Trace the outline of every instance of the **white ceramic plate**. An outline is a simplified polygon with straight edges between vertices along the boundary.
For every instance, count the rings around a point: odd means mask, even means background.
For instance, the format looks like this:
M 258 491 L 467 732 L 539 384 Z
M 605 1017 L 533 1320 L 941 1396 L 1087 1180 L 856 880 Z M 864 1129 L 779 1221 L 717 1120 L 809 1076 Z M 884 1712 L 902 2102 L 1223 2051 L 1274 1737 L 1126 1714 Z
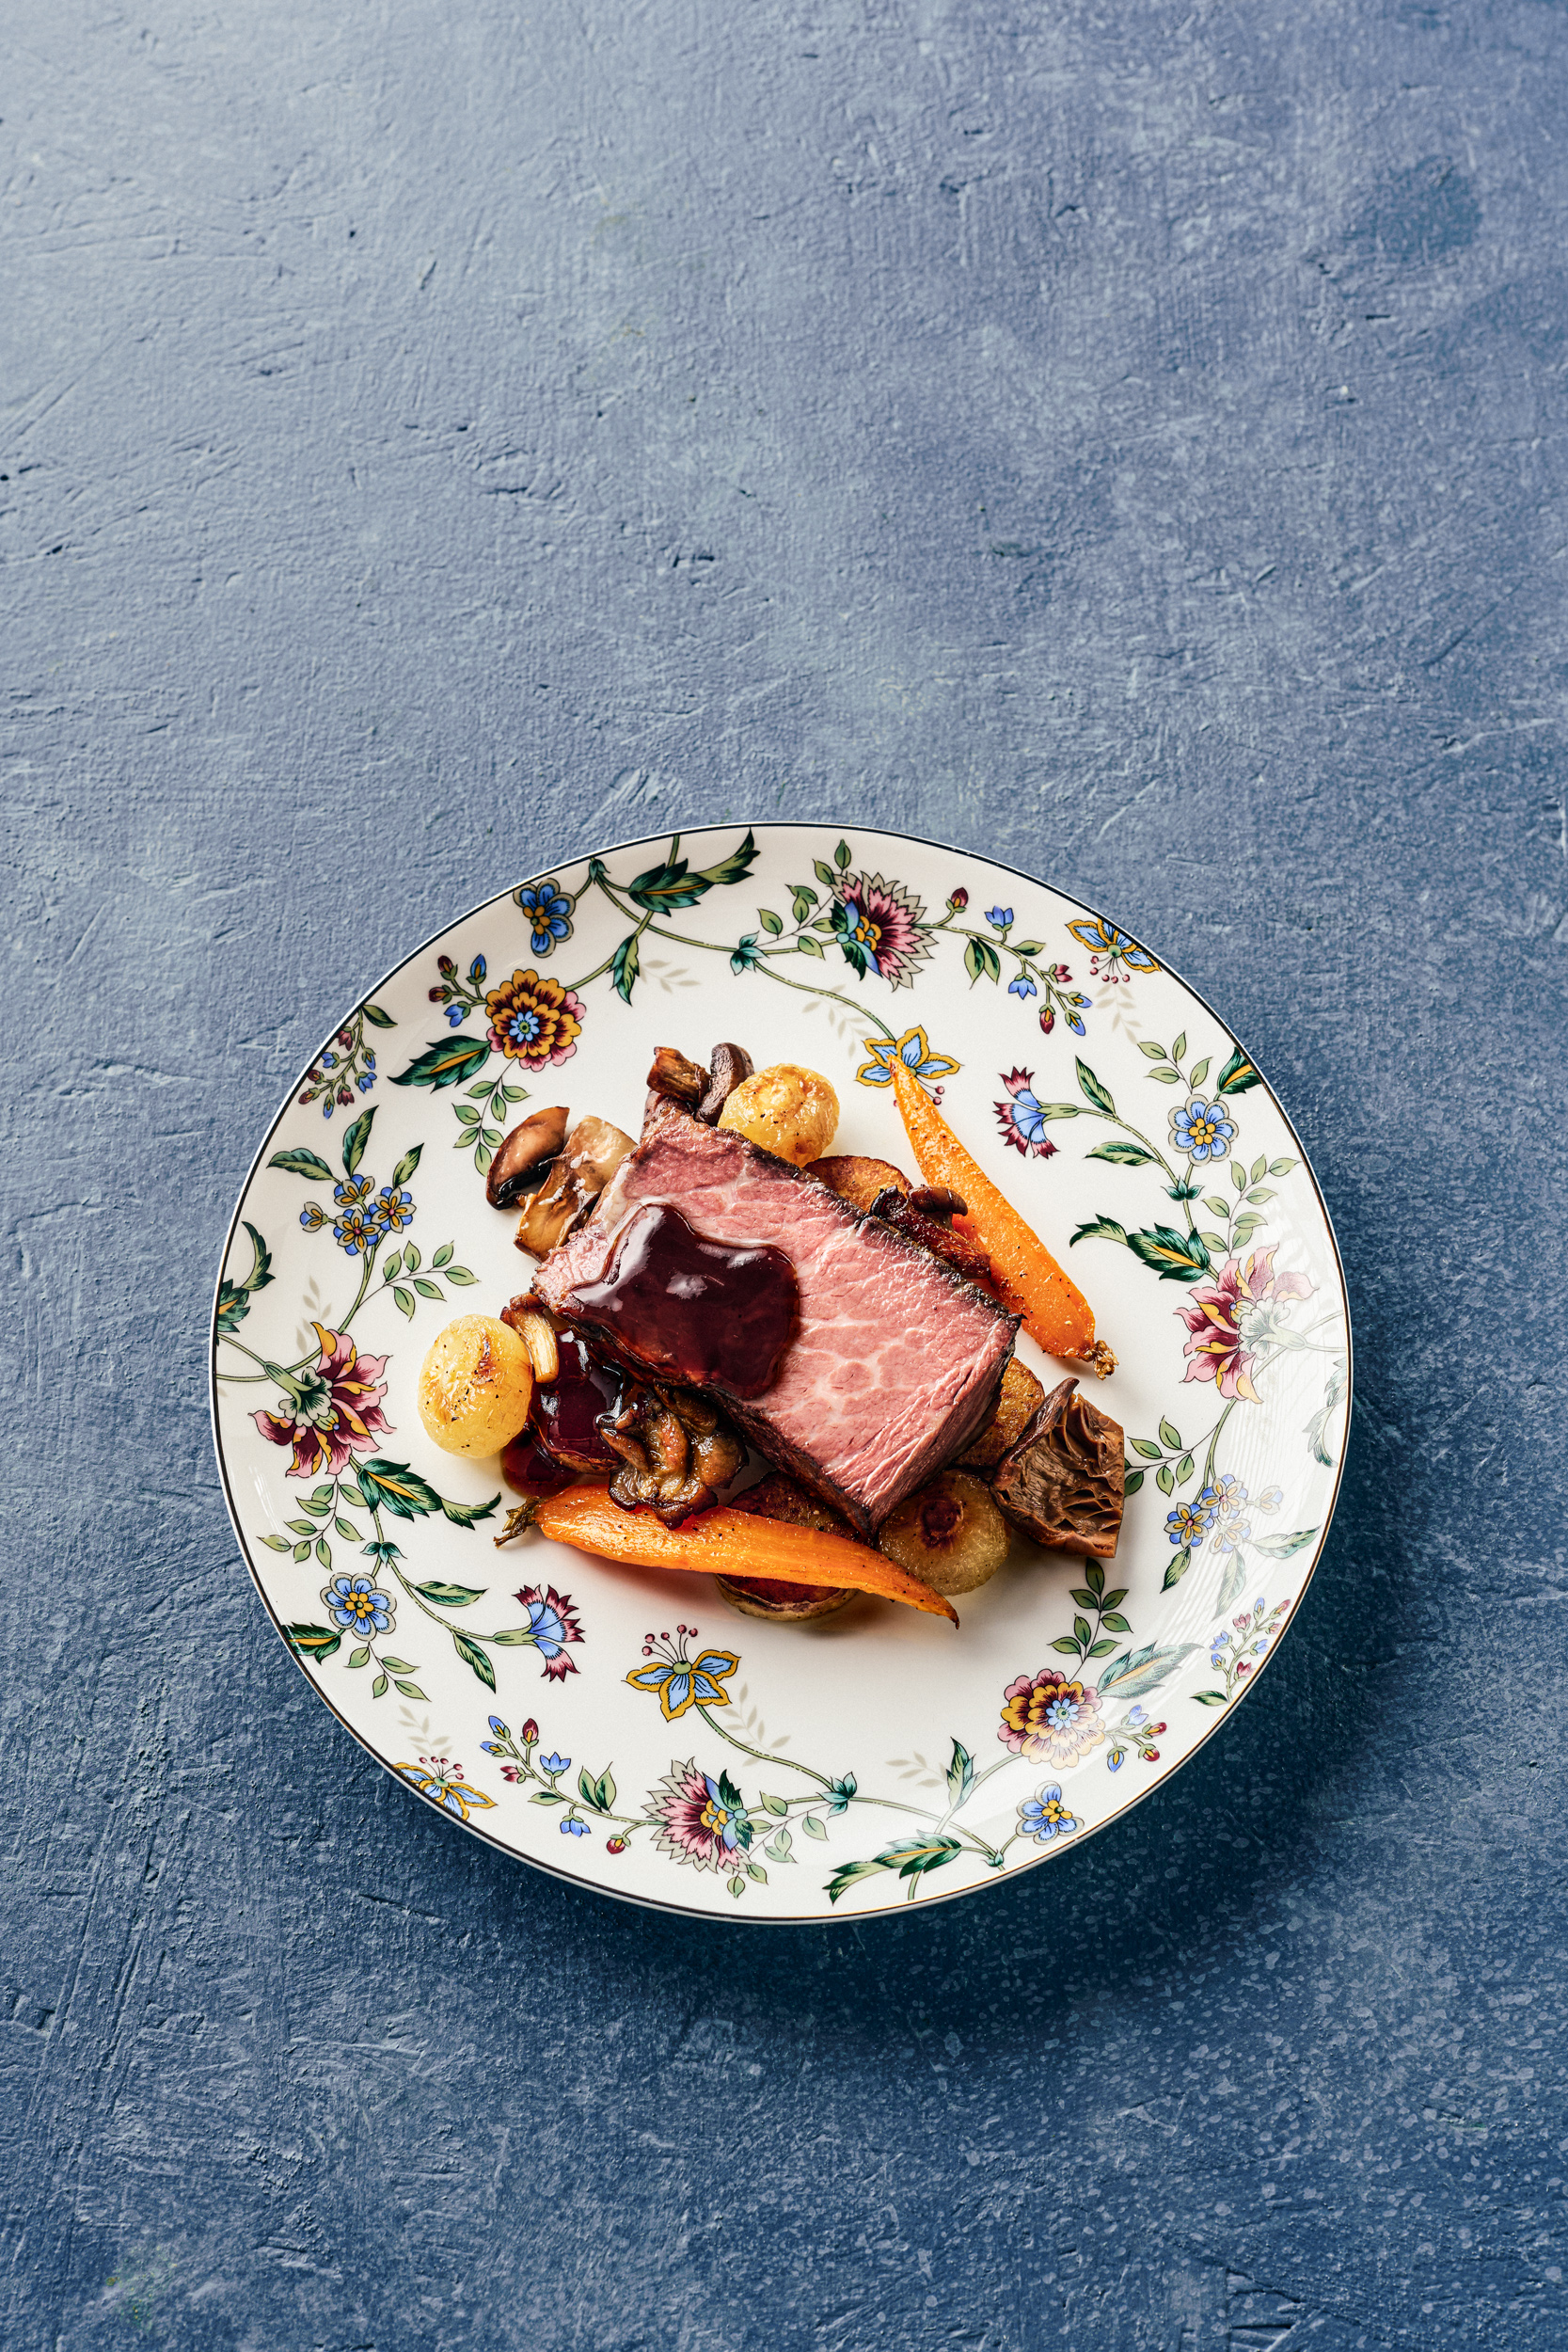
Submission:
M 1334 1506 L 1350 1392 L 1348 1309 L 1336 1244 L 1311 1169 L 1282 1109 L 1218 1016 L 1145 948 L 1076 901 L 1007 867 L 903 835 L 778 824 L 715 828 L 610 849 L 486 903 L 418 949 L 343 1020 L 272 1125 L 246 1183 L 226 1246 L 214 1329 L 214 1417 L 234 1526 L 264 1604 L 320 1695 L 369 1751 L 432 1804 L 504 1851 L 596 1889 L 677 1911 L 800 1922 L 963 1893 L 1051 1858 L 1113 1820 L 1195 1751 L 1256 1679 L 1313 1572 Z M 867 1598 L 816 1625 L 772 1625 L 733 1613 L 708 1581 L 620 1569 L 539 1539 L 493 1548 L 506 1501 L 498 1467 L 446 1456 L 425 1438 L 414 1400 L 422 1354 L 451 1312 L 499 1309 L 530 1279 L 510 1216 L 488 1209 L 479 1165 L 526 1099 L 599 1112 L 636 1133 L 654 1047 L 670 1042 L 700 1060 L 731 1037 L 762 1064 L 802 1061 L 831 1077 L 844 1107 L 835 1147 L 911 1164 L 884 1066 L 893 1050 L 920 1066 L 961 1138 L 1079 1280 L 1120 1364 L 1093 1399 L 1125 1426 L 1131 1493 L 1118 1553 L 1105 1570 L 1020 1542 L 995 1580 L 960 1604 L 961 1627 Z M 1021 1335 L 1020 1353 L 1050 1384 L 1062 1375 Z

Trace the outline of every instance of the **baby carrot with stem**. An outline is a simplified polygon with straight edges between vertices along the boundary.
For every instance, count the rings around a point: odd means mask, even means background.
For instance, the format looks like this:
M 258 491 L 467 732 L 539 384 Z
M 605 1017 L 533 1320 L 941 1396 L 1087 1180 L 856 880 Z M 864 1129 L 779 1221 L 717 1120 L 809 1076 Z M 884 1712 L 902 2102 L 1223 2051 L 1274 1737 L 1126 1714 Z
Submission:
M 784 1523 L 719 1507 L 671 1530 L 646 1509 L 626 1510 L 612 1501 L 605 1486 L 578 1483 L 556 1495 L 533 1499 L 510 1515 L 500 1543 L 534 1525 L 548 1538 L 625 1565 L 767 1581 L 815 1584 L 866 1592 L 959 1622 L 949 1601 L 879 1552 L 836 1534 Z
M 1022 1316 L 1025 1329 L 1047 1353 L 1092 1367 L 1101 1378 L 1115 1369 L 1116 1359 L 1105 1342 L 1096 1340 L 1093 1312 L 1084 1295 L 1021 1216 L 963 1147 L 913 1073 L 895 1053 L 889 1058 L 894 1089 L 910 1144 L 927 1185 L 949 1187 L 964 1199 L 968 1214 L 958 1222 L 990 1259 L 995 1285 L 1006 1305 Z

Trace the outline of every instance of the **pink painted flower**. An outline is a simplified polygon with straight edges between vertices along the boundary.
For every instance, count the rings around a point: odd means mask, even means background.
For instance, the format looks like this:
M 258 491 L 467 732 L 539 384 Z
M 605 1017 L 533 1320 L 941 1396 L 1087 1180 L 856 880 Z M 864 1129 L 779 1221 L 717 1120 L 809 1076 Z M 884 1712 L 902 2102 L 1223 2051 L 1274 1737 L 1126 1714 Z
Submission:
M 888 981 L 893 988 L 912 986 L 914 967 L 932 952 L 923 930 L 924 905 L 900 883 L 863 874 L 841 878 L 830 911 L 837 944 L 861 977 L 870 969 Z
M 1030 1156 L 1048 1157 L 1055 1154 L 1057 1148 L 1046 1133 L 1046 1115 L 1032 1086 L 1032 1072 L 1017 1067 L 1009 1073 L 999 1073 L 1009 1100 L 993 1104 L 1005 1141 L 1026 1158 Z
M 290 1393 L 280 1398 L 278 1412 L 257 1411 L 252 1417 L 261 1435 L 271 1442 L 293 1449 L 294 1458 L 287 1475 L 300 1480 L 339 1475 L 356 1454 L 374 1454 L 379 1437 L 394 1434 L 380 1406 L 388 1387 L 383 1376 L 388 1359 L 359 1355 L 352 1339 L 315 1324 L 320 1352 L 317 1366 L 288 1377 Z
M 1041 1669 L 1032 1677 L 1022 1675 L 1006 1687 L 998 1738 L 1012 1753 L 1061 1768 L 1069 1766 L 1105 1740 L 1099 1694 L 1085 1679 L 1069 1679 L 1057 1670 Z
M 655 1842 L 658 1850 L 676 1862 L 717 1871 L 736 1867 L 752 1842 L 752 1824 L 738 1791 L 722 1772 L 717 1782 L 690 1761 L 673 1763 L 670 1773 L 658 1784 L 651 1798 L 651 1809 L 658 1823 Z
M 1274 1273 L 1275 1245 L 1250 1254 L 1243 1267 L 1235 1257 L 1227 1260 L 1213 1289 L 1196 1291 L 1191 1303 L 1176 1309 L 1191 1333 L 1183 1351 L 1189 1360 L 1184 1381 L 1214 1381 L 1222 1397 L 1259 1401 L 1251 1378 L 1258 1347 L 1284 1329 L 1284 1302 L 1311 1295 L 1313 1286 L 1303 1273 Z

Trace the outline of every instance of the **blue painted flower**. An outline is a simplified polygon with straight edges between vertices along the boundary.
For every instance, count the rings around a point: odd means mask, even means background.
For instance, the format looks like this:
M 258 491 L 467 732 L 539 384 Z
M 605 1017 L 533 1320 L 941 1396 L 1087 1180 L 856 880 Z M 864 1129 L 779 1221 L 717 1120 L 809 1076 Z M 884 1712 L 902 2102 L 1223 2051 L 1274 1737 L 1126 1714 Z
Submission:
M 1091 977 L 1125 980 L 1132 972 L 1153 973 L 1159 968 L 1154 959 L 1132 940 L 1100 917 L 1070 923 L 1068 930 L 1091 952 Z
M 393 1185 L 383 1186 L 377 1196 L 373 1213 L 383 1231 L 401 1232 L 412 1221 L 416 1212 L 412 1195 Z
M 1060 1785 L 1053 1784 L 1041 1787 L 1035 1796 L 1022 1802 L 1018 1808 L 1020 1832 L 1042 1845 L 1083 1826 L 1081 1820 L 1071 1814 L 1063 1802 Z
M 960 1066 L 957 1060 L 931 1049 L 924 1026 L 906 1030 L 898 1040 L 879 1039 L 864 1041 L 870 1057 L 856 1073 L 858 1083 L 879 1087 L 892 1085 L 891 1061 L 895 1054 L 925 1084 L 955 1073 Z M 941 1087 L 932 1088 L 933 1099 L 941 1102 Z
M 309 1202 L 301 1213 L 299 1221 L 304 1229 L 309 1232 L 317 1232 L 329 1221 L 325 1214 L 317 1203 Z
M 1037 993 L 1037 983 L 1025 973 L 1021 971 L 1009 984 L 1007 993 L 1018 996 L 1022 999 L 1033 998 Z
M 708 1649 L 692 1661 L 673 1650 L 628 1674 L 625 1678 L 632 1687 L 657 1693 L 664 1719 L 673 1721 L 693 1706 L 729 1706 L 731 1702 L 725 1680 L 738 1669 L 736 1654 Z
M 1069 1026 L 1079 1038 L 1086 1035 L 1082 1016 L 1082 1010 L 1087 1008 L 1090 1001 L 1085 995 L 1076 993 L 1063 999 Z
M 1273 1514 L 1280 1508 L 1283 1501 L 1283 1490 L 1278 1485 L 1271 1485 L 1262 1491 L 1257 1499 L 1257 1507 L 1266 1513 Z
M 1001 1079 L 1009 1099 L 994 1104 L 1004 1140 L 1023 1156 L 1048 1157 L 1055 1154 L 1057 1148 L 1046 1134 L 1046 1111 L 1032 1089 L 1032 1072 L 1016 1068 L 1009 1073 L 1003 1073 Z
M 571 1597 L 562 1595 L 551 1586 L 522 1588 L 515 1597 L 526 1611 L 533 1644 L 544 1662 L 545 1678 L 559 1680 L 577 1671 L 576 1661 L 563 1654 L 566 1645 L 582 1642 L 583 1636 Z
M 335 1237 L 346 1254 L 353 1256 L 374 1248 L 382 1238 L 384 1230 L 373 1213 L 356 1206 L 339 1218 L 334 1227 Z
M 499 1739 L 505 1739 L 510 1737 L 508 1727 L 499 1717 L 491 1716 L 489 1720 L 489 1726 L 492 1732 Z
M 1005 930 L 1013 923 L 1014 914 L 1012 908 L 1003 908 L 998 905 L 988 911 L 985 918 L 991 926 L 999 930 Z
M 533 954 L 541 958 L 547 956 L 558 943 L 570 935 L 572 930 L 572 902 L 560 892 L 558 882 L 553 878 L 517 891 L 517 903 L 530 919 L 531 928 L 531 942 Z M 475 959 L 480 970 L 469 975 L 476 987 L 482 984 L 483 974 L 482 959 Z
M 579 1837 L 588 1835 L 588 1824 L 576 1817 L 563 1819 L 559 1825 L 562 1834 Z
M 1196 1097 L 1185 1105 L 1175 1108 L 1170 1115 L 1171 1133 L 1177 1149 L 1199 1164 L 1227 1157 L 1236 1131 L 1234 1124 L 1226 1115 L 1226 1106 L 1218 1101 L 1207 1103 Z
M 571 1757 L 553 1753 L 541 1755 L 538 1760 L 539 1770 L 548 1777 L 556 1777 L 570 1768 Z
M 451 1025 L 454 1030 L 463 1025 L 469 1008 L 462 1003 L 449 1004 L 446 1009 L 446 1016 Z
M 1212 1503 L 1213 1489 L 1208 1487 L 1190 1504 L 1180 1504 L 1168 1513 L 1165 1524 L 1169 1541 L 1174 1546 L 1185 1545 L 1196 1548 L 1201 1545 L 1213 1518 Z
M 341 1631 L 362 1635 L 385 1633 L 390 1629 L 395 1616 L 395 1601 L 375 1589 L 368 1577 L 344 1575 L 335 1577 L 321 1596 L 334 1625 Z
M 1148 1720 L 1147 1711 L 1140 1705 L 1134 1704 L 1128 1711 L 1127 1724 L 1133 1728 L 1141 1727 Z

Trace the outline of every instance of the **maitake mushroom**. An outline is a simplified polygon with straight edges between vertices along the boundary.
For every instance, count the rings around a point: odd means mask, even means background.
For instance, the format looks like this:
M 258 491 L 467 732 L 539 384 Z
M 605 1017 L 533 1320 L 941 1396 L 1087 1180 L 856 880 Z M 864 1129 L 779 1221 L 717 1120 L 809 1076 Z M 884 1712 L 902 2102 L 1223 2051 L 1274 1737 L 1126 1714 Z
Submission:
M 628 1392 L 619 1415 L 603 1417 L 598 1425 L 605 1441 L 622 1460 L 609 1489 L 613 1500 L 627 1510 L 645 1504 L 671 1528 L 716 1504 L 719 1489 L 736 1475 L 744 1456 L 740 1441 L 713 1407 L 693 1392 L 638 1385 Z

